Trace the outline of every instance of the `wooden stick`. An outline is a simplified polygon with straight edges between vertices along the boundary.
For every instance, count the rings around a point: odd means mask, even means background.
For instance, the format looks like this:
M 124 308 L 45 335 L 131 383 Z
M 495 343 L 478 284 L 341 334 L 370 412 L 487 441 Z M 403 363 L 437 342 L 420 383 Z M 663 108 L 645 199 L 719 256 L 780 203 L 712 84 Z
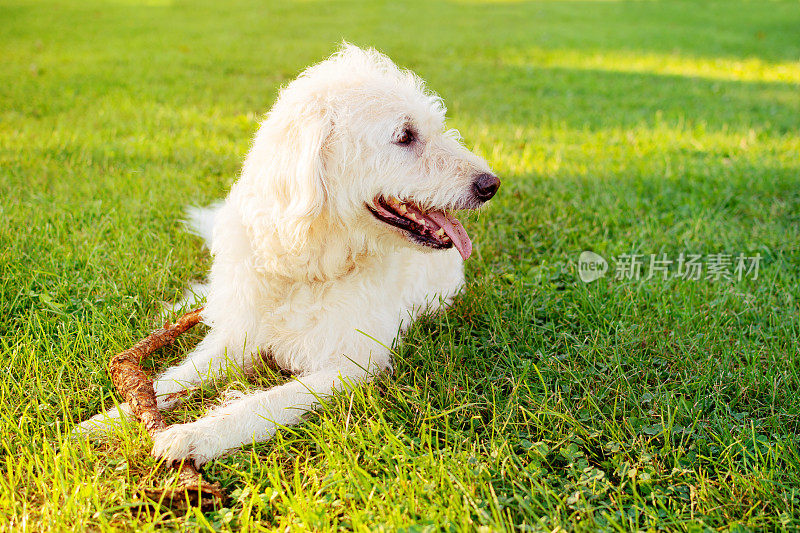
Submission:
M 154 352 L 160 348 L 173 343 L 178 336 L 190 329 L 200 321 L 202 308 L 185 313 L 175 324 L 166 324 L 132 347 L 112 357 L 109 366 L 112 381 L 120 394 L 130 406 L 135 416 L 145 427 L 151 437 L 167 427 L 158 408 L 152 381 L 141 368 L 141 363 Z M 183 508 L 193 505 L 203 508 L 210 508 L 222 504 L 227 497 L 219 485 L 205 482 L 195 467 L 188 462 L 182 462 L 178 465 L 179 473 L 176 483 L 172 486 L 161 489 L 145 489 L 146 496 Z

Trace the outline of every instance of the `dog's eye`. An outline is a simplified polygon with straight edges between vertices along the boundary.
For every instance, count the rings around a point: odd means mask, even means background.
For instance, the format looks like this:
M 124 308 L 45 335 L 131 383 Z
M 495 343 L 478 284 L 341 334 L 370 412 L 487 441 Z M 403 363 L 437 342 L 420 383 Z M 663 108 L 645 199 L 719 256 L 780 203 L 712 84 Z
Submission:
M 395 141 L 397 144 L 406 146 L 411 144 L 414 139 L 414 134 L 410 129 L 406 128 Z

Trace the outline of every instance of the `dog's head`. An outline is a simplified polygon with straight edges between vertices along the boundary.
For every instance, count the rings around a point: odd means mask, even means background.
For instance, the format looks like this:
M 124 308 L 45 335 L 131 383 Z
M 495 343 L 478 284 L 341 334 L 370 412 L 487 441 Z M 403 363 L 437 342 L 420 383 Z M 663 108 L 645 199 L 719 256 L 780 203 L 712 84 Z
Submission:
M 445 129 L 445 108 L 441 99 L 426 90 L 423 81 L 410 72 L 398 69 L 384 54 L 345 44 L 337 54 L 309 68 L 285 88 L 258 133 L 242 175 L 260 188 L 269 207 L 272 230 L 279 234 L 284 248 L 298 252 L 312 242 L 342 234 L 363 247 L 375 249 L 388 243 L 440 249 L 456 247 L 464 259 L 469 256 L 473 245 L 453 211 L 478 208 L 493 196 L 501 183 L 484 160 L 463 147 L 456 131 Z

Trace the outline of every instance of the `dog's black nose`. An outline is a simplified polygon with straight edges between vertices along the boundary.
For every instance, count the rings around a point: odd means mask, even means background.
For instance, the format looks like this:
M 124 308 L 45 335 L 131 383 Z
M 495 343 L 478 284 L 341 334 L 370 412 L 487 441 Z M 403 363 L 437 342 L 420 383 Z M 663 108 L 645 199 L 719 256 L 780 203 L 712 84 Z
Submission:
M 494 175 L 487 173 L 483 173 L 478 175 L 474 181 L 472 186 L 475 196 L 480 200 L 485 202 L 492 198 L 500 187 L 500 180 Z

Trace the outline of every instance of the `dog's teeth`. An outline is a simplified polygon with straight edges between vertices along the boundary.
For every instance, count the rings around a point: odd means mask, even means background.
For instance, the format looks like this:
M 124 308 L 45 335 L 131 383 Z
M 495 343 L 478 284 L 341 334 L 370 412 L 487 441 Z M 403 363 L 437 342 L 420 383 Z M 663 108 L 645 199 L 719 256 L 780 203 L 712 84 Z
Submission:
M 439 229 L 439 230 L 435 232 L 435 235 L 440 238 L 443 239 L 445 238 L 446 234 L 445 230 L 442 228 Z
M 398 212 L 402 215 L 407 215 L 405 214 L 409 211 L 408 210 L 405 204 L 401 202 L 397 208 Z

